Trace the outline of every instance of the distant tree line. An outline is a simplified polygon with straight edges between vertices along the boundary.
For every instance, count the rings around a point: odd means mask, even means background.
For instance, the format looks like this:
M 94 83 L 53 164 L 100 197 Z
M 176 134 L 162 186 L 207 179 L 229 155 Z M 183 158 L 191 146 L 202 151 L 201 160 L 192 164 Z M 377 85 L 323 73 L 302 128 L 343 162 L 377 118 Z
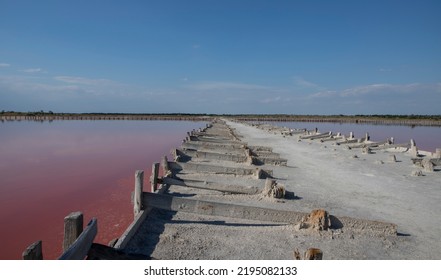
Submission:
M 380 114 L 368 115 L 363 115 L 359 114 L 355 115 L 345 115 L 341 114 L 335 115 L 305 115 L 283 114 L 218 114 L 196 113 L 105 113 L 101 112 L 81 113 L 55 113 L 52 111 L 43 111 L 45 110 L 24 112 L 16 111 L 9 111 L 1 110 L 0 115 L 17 116 L 44 116 L 48 115 L 67 116 L 176 116 L 199 117 L 212 117 L 243 118 L 251 119 L 253 118 L 260 119 L 258 118 L 273 119 L 275 120 L 280 119 L 305 119 L 309 118 L 314 119 L 354 119 L 361 118 L 366 119 L 413 120 L 441 120 L 441 115 L 419 115 L 415 114 L 405 115 Z

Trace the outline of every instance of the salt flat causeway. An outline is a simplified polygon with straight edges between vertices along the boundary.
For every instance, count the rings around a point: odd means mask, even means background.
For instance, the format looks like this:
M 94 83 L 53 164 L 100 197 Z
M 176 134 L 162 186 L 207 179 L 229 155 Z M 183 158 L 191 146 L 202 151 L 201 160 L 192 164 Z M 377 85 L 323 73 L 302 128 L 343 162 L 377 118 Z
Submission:
M 345 136 L 345 142 L 336 136 L 328 136 L 324 133 L 300 131 L 268 125 L 250 125 L 229 121 L 225 123 L 221 121 L 201 132 L 192 132 L 180 149 L 175 150 L 175 162 L 168 162 L 169 178 L 162 178 L 164 194 L 144 194 L 141 199 L 145 207 L 154 207 L 129 240 L 121 241 L 116 245 L 126 252 L 161 259 L 291 259 L 306 252 L 311 248 L 320 248 L 324 259 L 440 259 L 438 230 L 441 225 L 437 215 L 440 210 L 441 188 L 441 176 L 439 170 L 439 154 L 420 151 L 410 142 L 406 144 L 380 143 L 362 139 L 351 139 Z M 245 159 L 233 156 L 242 148 Z M 235 193 L 227 188 L 238 189 L 235 185 L 239 185 L 243 191 Z M 417 157 L 426 161 L 425 165 L 412 160 Z M 257 188 L 255 193 L 251 192 L 252 187 Z

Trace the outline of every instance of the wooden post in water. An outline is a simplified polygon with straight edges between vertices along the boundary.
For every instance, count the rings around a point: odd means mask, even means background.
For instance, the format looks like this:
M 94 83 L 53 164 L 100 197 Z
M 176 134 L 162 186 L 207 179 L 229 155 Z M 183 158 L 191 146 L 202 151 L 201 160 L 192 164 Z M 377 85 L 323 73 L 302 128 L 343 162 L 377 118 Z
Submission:
M 63 248 L 63 252 L 65 252 L 75 241 L 82 232 L 83 230 L 83 214 L 80 212 L 73 212 L 64 218 L 64 231 Z
M 60 260 L 84 260 L 88 254 L 94 240 L 97 234 L 97 219 L 93 217 L 86 227 L 71 246 L 57 259 Z
M 155 162 L 152 166 L 152 171 L 150 179 L 151 185 L 151 192 L 155 192 L 157 189 L 158 180 L 159 172 L 159 163 Z
M 144 171 L 140 170 L 137 170 L 135 173 L 135 183 L 134 202 L 134 217 L 136 217 L 138 213 L 142 210 L 142 201 L 143 185 L 144 175 Z
M 24 260 L 43 260 L 42 247 L 42 241 L 40 240 L 35 242 L 26 248 L 26 249 L 22 254 L 23 261 Z

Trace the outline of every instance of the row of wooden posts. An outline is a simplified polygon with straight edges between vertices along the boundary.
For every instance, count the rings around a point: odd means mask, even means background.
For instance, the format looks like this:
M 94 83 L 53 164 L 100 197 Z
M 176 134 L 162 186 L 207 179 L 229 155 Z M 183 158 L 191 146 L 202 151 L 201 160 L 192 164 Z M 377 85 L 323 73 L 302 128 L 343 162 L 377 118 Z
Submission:
M 85 228 L 83 228 L 83 214 L 80 212 L 73 212 L 64 218 L 64 230 L 63 249 L 63 253 L 59 256 L 58 260 L 79 260 L 84 259 L 87 255 L 97 234 L 98 227 L 96 218 L 92 218 Z M 24 260 L 43 260 L 43 254 L 42 241 L 40 240 L 30 245 L 23 253 L 22 256 Z
M 85 228 L 83 228 L 83 213 L 79 212 L 72 212 L 64 218 L 64 235 L 62 247 L 63 253 L 57 258 L 60 260 L 82 260 L 86 258 L 97 234 L 98 228 L 98 222 L 96 218 L 92 218 Z M 142 199 L 144 175 L 144 171 L 139 170 L 135 172 L 135 188 L 133 206 L 134 204 L 134 215 L 136 220 L 140 212 L 144 210 L 142 206 Z M 38 240 L 26 248 L 22 254 L 22 258 L 25 260 L 43 260 L 43 250 L 42 241 Z M 159 163 L 153 163 L 151 181 L 151 192 L 157 191 L 158 178 L 159 174 Z M 168 163 L 164 169 L 165 172 L 167 172 Z M 164 157 L 166 163 L 168 158 Z
M 334 134 L 331 131 L 323 133 L 319 133 L 317 128 L 311 131 L 307 131 L 306 129 L 293 129 L 276 127 L 265 124 L 252 124 L 256 127 L 284 135 L 298 135 L 298 141 L 305 140 L 318 140 L 322 143 L 326 142 L 335 141 L 336 145 L 346 144 L 348 149 L 361 148 L 363 153 L 370 153 L 371 149 L 376 150 L 394 148 L 407 148 L 412 158 L 411 157 L 412 162 L 418 166 L 422 166 L 427 171 L 433 171 L 433 166 L 441 166 L 441 148 L 436 148 L 434 153 L 428 154 L 427 156 L 420 154 L 414 140 L 410 138 L 410 142 L 398 144 L 394 143 L 394 138 L 392 137 L 384 141 L 376 142 L 369 142 L 370 137 L 367 132 L 363 138 L 355 138 L 353 132 L 350 133 L 348 138 L 340 133 Z

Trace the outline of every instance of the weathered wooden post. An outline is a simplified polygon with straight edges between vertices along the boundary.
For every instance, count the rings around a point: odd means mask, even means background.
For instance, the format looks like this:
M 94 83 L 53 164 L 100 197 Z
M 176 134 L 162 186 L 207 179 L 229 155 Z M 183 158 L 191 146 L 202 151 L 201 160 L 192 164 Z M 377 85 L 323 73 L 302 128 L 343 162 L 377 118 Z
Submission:
M 362 149 L 362 153 L 365 154 L 372 154 L 371 148 L 369 147 L 363 147 Z
M 175 162 L 179 162 L 179 160 L 177 160 L 179 155 L 178 150 L 175 148 L 174 148 L 170 150 L 170 154 L 171 154 L 173 159 Z
M 410 141 L 411 145 L 410 152 L 412 157 L 418 157 L 418 149 L 417 149 L 415 141 L 412 138 Z
M 431 160 L 426 158 L 424 159 L 423 159 L 421 163 L 424 170 L 425 171 L 429 172 L 433 172 L 434 170 L 434 165 L 431 161 Z
M 255 157 L 251 156 L 247 156 L 246 159 L 246 161 L 245 161 L 247 165 L 254 165 L 255 163 Z
M 256 168 L 254 172 L 253 173 L 255 179 L 262 179 L 263 177 L 263 170 L 260 168 Z
M 159 172 L 159 163 L 155 162 L 152 166 L 152 171 L 150 179 L 151 185 L 151 192 L 155 192 L 157 189 L 158 180 Z
M 167 156 L 163 156 L 161 160 L 161 164 L 164 178 L 166 176 L 167 176 L 170 171 L 169 167 L 168 162 Z
M 274 179 L 266 178 L 264 189 L 264 192 L 269 193 L 271 190 L 273 186 L 276 182 Z
M 142 210 L 142 201 L 143 185 L 144 175 L 144 171 L 140 170 L 137 170 L 135 173 L 135 183 L 134 202 L 134 217 L 136 217 L 138 213 Z
M 40 240 L 35 242 L 26 248 L 22 255 L 23 260 L 43 260 L 42 247 L 42 241 Z
M 436 148 L 435 157 L 437 158 L 441 158 L 441 148 Z
M 92 218 L 91 220 L 81 233 L 76 239 L 74 243 L 70 245 L 70 247 L 57 259 L 62 260 L 84 260 L 88 254 L 90 250 L 94 240 L 97 234 L 97 218 Z
M 82 232 L 83 230 L 83 214 L 80 212 L 73 212 L 64 218 L 64 231 L 63 248 L 63 252 L 65 252 L 75 241 Z

